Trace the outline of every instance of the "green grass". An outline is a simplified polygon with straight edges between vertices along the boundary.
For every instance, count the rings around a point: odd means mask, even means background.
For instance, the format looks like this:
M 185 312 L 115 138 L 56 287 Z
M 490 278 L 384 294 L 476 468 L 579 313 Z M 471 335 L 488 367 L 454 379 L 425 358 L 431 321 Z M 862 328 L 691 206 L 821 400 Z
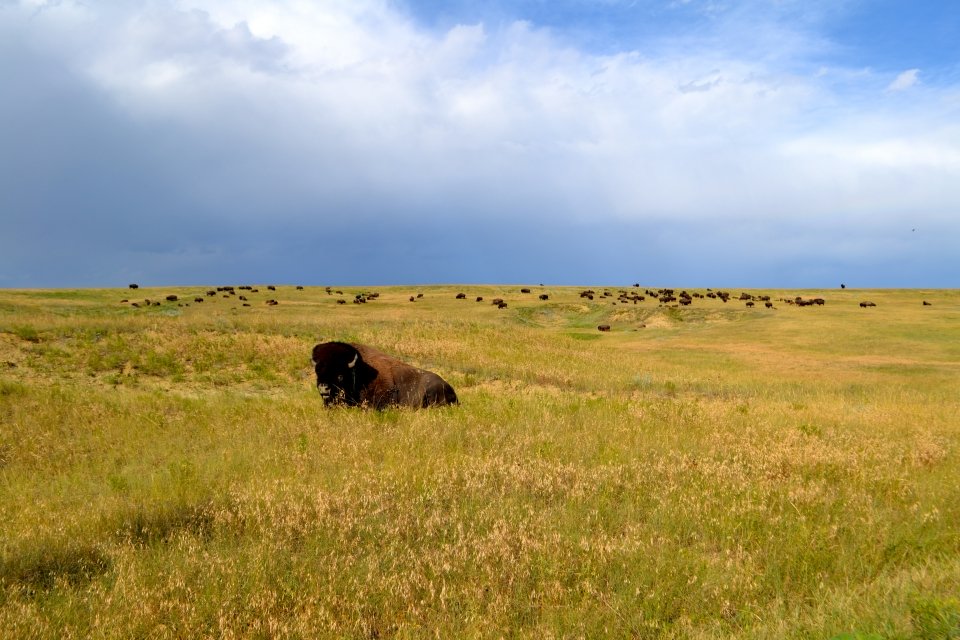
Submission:
M 0 291 L 0 627 L 9 637 L 319 637 L 960 638 L 960 400 L 960 291 L 765 291 L 774 298 L 823 295 L 825 307 L 748 309 L 739 301 L 696 300 L 690 309 L 581 300 L 576 288 L 502 287 L 343 288 L 342 296 L 284 286 L 249 294 L 250 308 L 233 298 L 205 297 L 206 287 L 68 291 Z M 456 387 L 462 405 L 424 411 L 324 409 L 313 388 L 309 348 L 325 339 L 361 340 L 439 373 Z M 366 305 L 337 305 L 335 299 L 374 288 L 383 295 Z M 163 300 L 160 306 L 135 308 L 123 300 Z M 473 300 L 505 297 L 507 310 Z

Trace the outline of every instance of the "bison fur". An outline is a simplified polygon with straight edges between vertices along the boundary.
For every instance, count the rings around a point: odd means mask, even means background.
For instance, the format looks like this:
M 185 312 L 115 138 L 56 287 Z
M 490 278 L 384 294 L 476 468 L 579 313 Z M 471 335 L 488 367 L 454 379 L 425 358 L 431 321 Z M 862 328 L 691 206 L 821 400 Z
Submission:
M 339 342 L 328 342 L 315 345 L 312 355 L 316 376 L 316 385 L 325 405 L 369 406 L 379 410 L 391 406 L 403 406 L 418 408 L 439 405 L 457 404 L 458 400 L 454 389 L 437 374 L 411 366 L 372 347 L 359 344 Z

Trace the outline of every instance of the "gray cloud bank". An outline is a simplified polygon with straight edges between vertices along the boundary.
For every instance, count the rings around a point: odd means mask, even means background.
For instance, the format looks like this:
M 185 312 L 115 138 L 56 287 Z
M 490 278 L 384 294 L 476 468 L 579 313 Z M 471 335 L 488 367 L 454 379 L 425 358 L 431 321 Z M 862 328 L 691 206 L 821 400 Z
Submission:
M 770 55 L 748 60 L 716 44 L 598 54 L 579 49 L 556 33 L 525 23 L 458 25 L 438 31 L 422 27 L 396 5 L 375 0 L 302 4 L 194 0 L 85 4 L 79 2 L 0 2 L 0 217 L 0 286 L 86 286 L 164 283 L 265 282 L 367 284 L 451 282 L 649 283 L 732 286 L 957 286 L 960 272 L 960 94 L 954 86 L 927 86 L 921 70 L 903 69 L 900 75 L 802 64 L 815 41 L 759 34 Z M 763 27 L 744 23 L 742 37 Z

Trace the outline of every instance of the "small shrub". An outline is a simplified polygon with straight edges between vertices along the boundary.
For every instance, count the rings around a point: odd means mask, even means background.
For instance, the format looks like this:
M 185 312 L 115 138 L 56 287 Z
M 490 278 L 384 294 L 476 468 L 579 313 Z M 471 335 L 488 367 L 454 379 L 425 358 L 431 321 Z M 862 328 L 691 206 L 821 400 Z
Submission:
M 0 584 L 18 586 L 31 595 L 52 589 L 62 582 L 72 586 L 84 585 L 111 568 L 111 560 L 96 547 L 71 543 L 53 543 L 45 541 L 5 557 L 0 562 Z
M 960 601 L 953 599 L 944 600 L 929 598 L 919 598 L 912 603 L 910 615 L 915 637 L 918 640 L 949 640 L 960 639 Z
M 121 522 L 115 528 L 121 540 L 137 547 L 143 547 L 171 541 L 181 532 L 204 538 L 208 537 L 212 531 L 213 519 L 208 505 L 195 505 L 181 504 L 161 505 L 142 505 L 121 517 Z
M 16 336 L 25 341 L 33 343 L 39 343 L 41 340 L 39 332 L 33 327 L 25 325 L 17 325 L 10 328 L 8 332 Z
M 818 425 L 807 423 L 801 423 L 798 428 L 803 435 L 818 437 L 822 435 L 822 428 Z
M 27 387 L 19 382 L 8 380 L 0 380 L 0 397 L 11 396 L 21 396 L 27 394 Z

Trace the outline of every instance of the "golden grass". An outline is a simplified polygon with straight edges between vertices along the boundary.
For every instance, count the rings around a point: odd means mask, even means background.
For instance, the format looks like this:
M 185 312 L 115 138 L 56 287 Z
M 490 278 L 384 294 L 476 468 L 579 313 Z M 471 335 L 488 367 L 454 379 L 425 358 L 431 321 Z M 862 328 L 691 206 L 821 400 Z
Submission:
M 327 295 L 321 287 L 249 294 L 250 308 L 219 295 L 198 304 L 134 308 L 118 301 L 203 296 L 205 288 L 0 292 L 0 627 L 10 637 L 407 637 L 960 638 L 960 496 L 958 395 L 960 360 L 960 293 L 953 291 L 754 292 L 780 297 L 826 297 L 824 308 L 748 309 L 737 301 L 696 300 L 691 308 L 610 304 L 617 298 L 583 301 L 575 288 L 548 287 L 546 303 L 513 287 L 378 288 L 382 297 L 365 305 L 335 304 L 373 286 Z M 462 405 L 426 411 L 324 409 L 312 386 L 309 350 L 321 338 L 366 342 L 438 372 L 455 386 Z M 489 305 L 493 297 L 506 298 L 507 310 Z M 879 306 L 860 310 L 863 298 Z

